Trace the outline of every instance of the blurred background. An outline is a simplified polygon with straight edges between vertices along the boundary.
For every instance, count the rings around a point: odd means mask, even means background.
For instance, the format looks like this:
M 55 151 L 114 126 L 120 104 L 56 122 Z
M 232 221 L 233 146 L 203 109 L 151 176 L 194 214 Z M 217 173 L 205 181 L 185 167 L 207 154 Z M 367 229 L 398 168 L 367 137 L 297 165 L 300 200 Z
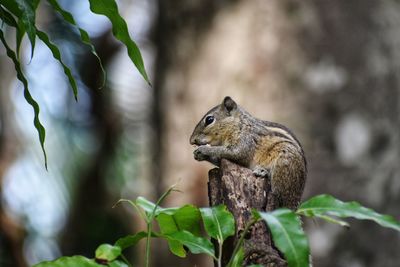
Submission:
M 326 192 L 346 201 L 355 200 L 380 212 L 400 217 L 400 1 L 371 1 L 220 0 L 167 1 L 145 0 L 118 0 L 121 15 L 127 20 L 132 37 L 140 47 L 153 87 L 148 86 L 127 56 L 126 49 L 113 38 L 107 19 L 90 13 L 87 1 L 59 0 L 62 6 L 74 14 L 78 24 L 89 32 L 108 72 L 106 87 L 100 90 L 102 75 L 96 60 L 80 42 L 76 31 L 60 19 L 44 2 L 41 6 L 37 18 L 38 27 L 46 31 L 61 48 L 67 65 L 72 66 L 79 83 L 79 102 L 75 101 L 61 69 L 48 50 L 39 40 L 32 61 L 28 44 L 22 54 L 32 94 L 40 103 L 42 120 L 47 130 L 46 148 L 49 160 L 49 171 L 45 170 L 43 157 L 32 121 L 34 113 L 23 98 L 23 89 L 4 50 L 0 46 L 0 267 L 26 267 L 43 260 L 49 260 L 64 255 L 78 254 L 93 258 L 96 247 L 103 242 L 113 243 L 117 238 L 140 230 L 143 226 L 130 208 L 123 205 L 112 208 L 119 198 L 134 199 L 140 195 L 154 201 L 171 185 L 179 181 L 178 187 L 183 193 L 174 193 L 165 201 L 164 206 L 175 206 L 190 203 L 201 206 L 207 206 L 207 171 L 213 166 L 193 159 L 189 138 L 192 130 L 204 113 L 229 95 L 256 117 L 285 124 L 294 131 L 304 147 L 308 160 L 309 172 L 304 199 Z M 346 229 L 319 221 L 304 221 L 310 239 L 314 266 L 333 267 L 400 266 L 400 234 L 370 222 L 351 221 L 351 229 Z M 199 256 L 180 259 L 168 253 L 166 243 L 153 242 L 152 266 L 213 266 L 210 261 Z M 129 251 L 128 258 L 141 267 L 143 249 L 140 245 L 137 250 Z

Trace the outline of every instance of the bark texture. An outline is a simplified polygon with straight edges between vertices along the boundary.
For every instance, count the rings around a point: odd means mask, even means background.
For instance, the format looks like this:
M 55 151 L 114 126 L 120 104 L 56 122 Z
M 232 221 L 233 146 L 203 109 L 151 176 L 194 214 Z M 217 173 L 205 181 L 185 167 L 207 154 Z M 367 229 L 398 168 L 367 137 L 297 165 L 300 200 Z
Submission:
M 274 210 L 269 179 L 254 176 L 251 170 L 235 164 L 227 160 L 222 159 L 220 168 L 215 168 L 209 171 L 209 181 L 208 186 L 210 207 L 224 203 L 233 214 L 236 222 L 235 236 L 227 240 L 224 245 L 223 252 L 223 266 L 227 264 L 231 256 L 232 251 L 242 234 L 246 235 L 244 241 L 244 262 L 245 266 L 253 264 L 261 264 L 265 266 L 287 266 L 287 264 L 273 244 L 269 230 L 264 222 L 258 222 L 251 227 L 249 233 L 244 233 L 246 225 L 251 219 L 251 209 L 269 211 Z
M 192 157 L 193 149 L 186 142 L 198 121 L 208 109 L 221 102 L 224 96 L 229 95 L 256 117 L 281 123 L 291 128 L 303 145 L 309 164 L 307 182 L 303 199 L 325 192 L 346 201 L 355 200 L 382 213 L 387 213 L 399 218 L 400 188 L 400 115 L 400 49 L 400 5 L 398 1 L 338 1 L 256 0 L 252 1 L 214 1 L 214 3 L 230 3 L 209 13 L 212 17 L 188 11 L 203 5 L 207 7 L 208 1 L 186 1 L 173 6 L 163 6 L 159 13 L 163 15 L 161 43 L 159 54 L 164 60 L 159 62 L 158 73 L 161 77 L 158 88 L 162 94 L 161 108 L 163 121 L 161 158 L 164 189 L 176 182 L 176 177 L 183 177 L 181 190 L 191 194 L 182 194 L 172 201 L 173 206 L 183 203 L 203 204 L 204 173 L 209 169 L 209 163 L 197 163 Z M 397 234 L 367 221 L 351 221 L 351 231 L 319 221 L 304 221 L 310 242 L 314 266 L 335 267 L 360 266 L 373 267 L 377 266 L 398 267 L 400 260 L 398 250 L 400 240 Z

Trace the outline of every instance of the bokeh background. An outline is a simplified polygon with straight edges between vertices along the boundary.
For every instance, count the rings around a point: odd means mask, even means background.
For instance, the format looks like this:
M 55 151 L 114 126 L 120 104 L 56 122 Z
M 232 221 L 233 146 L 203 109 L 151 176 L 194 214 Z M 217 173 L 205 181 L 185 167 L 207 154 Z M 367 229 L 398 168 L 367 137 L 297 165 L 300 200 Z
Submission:
M 346 201 L 355 200 L 380 212 L 400 216 L 400 2 L 371 0 L 304 1 L 286 0 L 198 0 L 188 1 L 118 0 L 120 11 L 129 24 L 130 34 L 140 47 L 153 87 L 147 85 L 128 58 L 125 48 L 112 37 L 109 23 L 105 18 L 90 13 L 87 0 L 61 0 L 62 6 L 73 13 L 79 25 L 89 31 L 108 72 L 107 86 L 99 91 L 102 75 L 96 60 L 79 40 L 76 31 L 64 22 L 44 3 L 40 7 L 37 24 L 61 47 L 66 63 L 74 68 L 79 86 L 79 101 L 75 102 L 61 68 L 39 40 L 32 61 L 28 43 L 22 53 L 32 93 L 41 106 L 41 118 L 47 130 L 46 147 L 49 159 L 49 171 L 45 170 L 37 135 L 32 123 L 33 112 L 23 98 L 21 84 L 16 79 L 12 64 L 0 46 L 0 267 L 23 267 L 64 255 L 78 254 L 93 257 L 95 248 L 103 242 L 112 243 L 119 237 L 139 230 L 144 226 L 129 207 L 122 205 L 112 208 L 118 199 L 144 196 L 154 201 L 166 188 L 179 181 L 178 187 L 183 193 L 173 193 L 163 205 L 172 206 L 191 203 L 201 206 L 207 206 L 207 171 L 212 165 L 194 161 L 188 139 L 193 128 L 204 113 L 228 94 L 256 117 L 285 124 L 294 131 L 303 144 L 308 160 L 309 171 L 304 200 L 319 193 L 328 193 Z M 319 221 L 304 221 L 311 244 L 314 266 L 319 267 L 394 267 L 400 265 L 400 233 L 379 227 L 371 222 L 351 221 L 351 229 L 346 229 Z M 169 254 L 164 242 L 153 242 L 152 266 L 213 266 L 210 261 L 199 256 L 179 259 Z M 142 265 L 143 247 L 130 251 L 128 257 L 138 266 Z

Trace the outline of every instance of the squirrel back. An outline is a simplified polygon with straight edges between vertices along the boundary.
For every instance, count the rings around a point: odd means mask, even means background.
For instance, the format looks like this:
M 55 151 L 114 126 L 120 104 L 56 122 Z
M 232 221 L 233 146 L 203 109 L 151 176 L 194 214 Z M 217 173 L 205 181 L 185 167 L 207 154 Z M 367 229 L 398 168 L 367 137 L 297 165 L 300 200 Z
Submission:
M 280 207 L 297 208 L 304 188 L 307 170 L 306 161 L 301 144 L 292 132 L 286 127 L 281 124 L 257 119 L 241 107 L 230 97 L 225 97 L 222 103 L 216 106 L 207 112 L 196 126 L 190 138 L 190 143 L 199 146 L 193 153 L 196 160 L 206 160 L 218 166 L 222 157 L 245 167 L 252 169 L 255 175 L 271 179 L 271 186 L 276 208 Z

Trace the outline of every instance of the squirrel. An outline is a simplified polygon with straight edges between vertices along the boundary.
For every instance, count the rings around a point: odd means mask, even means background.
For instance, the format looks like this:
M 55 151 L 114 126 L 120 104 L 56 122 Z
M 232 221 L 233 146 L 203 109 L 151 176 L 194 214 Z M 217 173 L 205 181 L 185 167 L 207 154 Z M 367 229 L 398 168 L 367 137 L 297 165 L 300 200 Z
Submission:
M 271 189 L 275 208 L 284 207 L 295 210 L 298 206 L 303 192 L 307 174 L 307 164 L 303 149 L 300 143 L 293 133 L 286 127 L 277 123 L 261 120 L 254 117 L 240 106 L 230 97 L 226 96 L 221 103 L 207 112 L 196 126 L 190 138 L 190 144 L 199 146 L 194 152 L 194 158 L 199 161 L 208 161 L 218 167 L 222 158 L 229 160 L 252 170 L 254 175 L 271 179 Z

